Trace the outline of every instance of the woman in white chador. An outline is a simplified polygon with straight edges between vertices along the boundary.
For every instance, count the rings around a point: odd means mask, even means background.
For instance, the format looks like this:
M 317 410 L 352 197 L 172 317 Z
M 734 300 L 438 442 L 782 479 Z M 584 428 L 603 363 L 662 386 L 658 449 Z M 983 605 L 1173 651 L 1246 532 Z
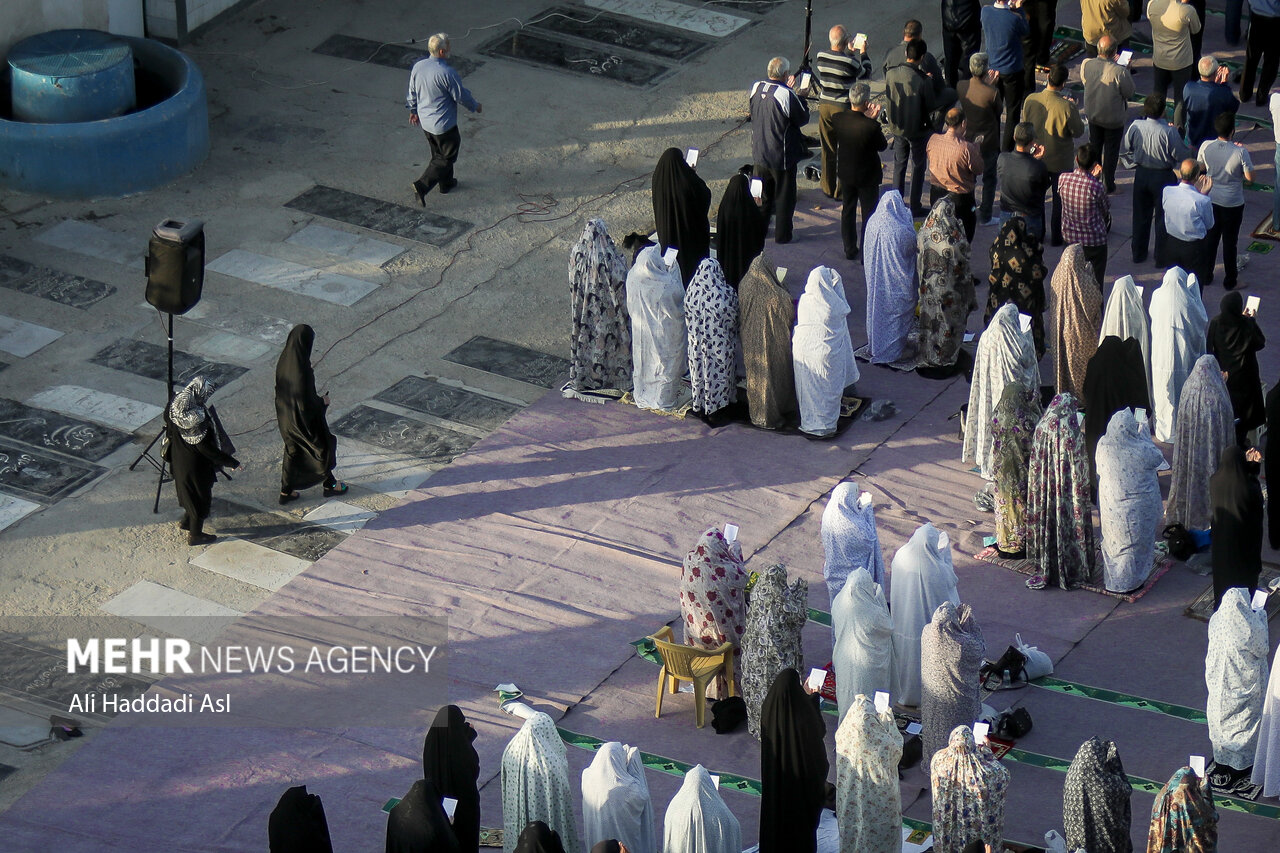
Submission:
M 664 853 L 742 853 L 740 824 L 723 800 L 709 772 L 699 763 L 688 772 L 681 787 L 668 806 L 665 814 Z
M 882 588 L 863 568 L 858 568 L 850 576 L 832 606 L 832 620 L 835 640 L 832 654 L 840 719 L 848 712 L 858 694 L 873 696 L 880 691 L 889 692 L 892 676 L 892 648 L 893 624 Z
M 890 571 L 890 604 L 893 617 L 893 674 L 891 695 L 895 702 L 910 706 L 918 706 L 921 694 L 921 640 L 923 627 L 930 622 L 935 611 L 945 600 L 960 605 L 956 576 L 953 567 L 948 535 L 926 522 L 894 556 Z
M 543 712 L 532 712 L 508 744 L 503 754 L 501 764 L 501 779 L 504 833 L 504 852 L 512 853 L 521 832 L 531 821 L 542 821 L 560 835 L 566 853 L 581 853 L 573 805 L 574 793 L 569 781 L 566 747 L 550 717 Z
M 984 479 L 993 480 L 992 462 L 992 415 L 1007 383 L 1017 382 L 1034 389 L 1039 389 L 1040 375 L 1031 329 L 1022 330 L 1017 307 L 1011 302 L 1002 306 L 995 314 L 978 342 L 966 418 L 962 460 L 976 463 Z
M 837 787 L 836 810 L 839 823 L 840 853 L 899 853 L 902 847 L 901 800 L 898 776 L 898 764 L 902 755 L 903 739 L 897 728 L 891 707 L 877 714 L 873 702 L 865 695 L 857 695 L 843 717 L 836 734 Z
M 876 527 L 874 510 L 870 493 L 862 492 L 855 483 L 845 481 L 834 488 L 822 516 L 821 533 L 825 557 L 823 573 L 828 588 L 830 601 L 834 602 L 850 572 L 857 568 L 866 568 L 874 582 L 883 585 L 885 578 L 885 566 Z
M 792 352 L 796 391 L 801 417 L 800 430 L 818 436 L 832 435 L 835 431 L 840 412 L 842 392 L 858 380 L 859 372 L 854 356 L 847 320 L 850 311 L 841 277 L 832 268 L 821 266 L 811 271 L 797 307 L 797 323 L 793 333 Z
M 864 266 L 867 294 L 866 325 L 868 355 L 871 362 L 877 364 L 890 364 L 914 353 L 904 353 L 904 347 L 915 319 L 918 290 L 916 265 L 917 237 L 911 213 L 897 190 L 888 190 L 881 198 L 876 209 L 867 222 L 864 240 Z
M 1212 508 L 1210 498 L 1210 479 L 1219 466 L 1223 449 L 1235 443 L 1234 417 L 1229 393 L 1215 357 L 1203 354 L 1198 360 L 1183 386 L 1181 398 L 1184 404 L 1178 409 L 1174 429 L 1169 437 L 1173 444 L 1172 469 L 1164 519 L 1166 525 L 1181 524 L 1190 529 L 1208 529 L 1212 522 Z
M 1137 340 L 1141 349 L 1145 370 L 1148 389 L 1148 398 L 1152 397 L 1150 330 L 1142 292 L 1137 286 L 1132 276 L 1126 275 L 1116 280 L 1105 306 L 1102 327 L 1099 337 L 1099 346 L 1108 335 L 1118 337 L 1121 341 L 1131 338 Z
M 637 749 L 617 742 L 608 742 L 602 746 L 582 775 L 584 846 L 590 846 L 604 840 L 615 839 L 635 853 L 658 853 L 654 825 L 654 812 L 640 754 Z
M 1145 432 L 1140 429 L 1131 409 L 1123 408 L 1113 414 L 1096 450 L 1099 513 L 1101 524 L 1104 586 L 1110 591 L 1121 593 L 1132 591 L 1143 584 L 1153 568 L 1154 548 L 1162 513 L 1162 500 L 1157 471 L 1165 457 Z
M 684 291 L 679 264 L 666 265 L 659 247 L 651 246 L 640 252 L 626 279 L 626 302 L 631 321 L 633 374 L 633 394 L 637 406 L 646 409 L 673 410 L 687 394 L 681 380 L 687 369 L 687 334 L 684 312 Z
M 1150 305 L 1152 399 L 1155 417 L 1155 439 L 1166 443 L 1172 440 L 1176 412 L 1182 389 L 1198 358 L 1205 353 L 1208 317 L 1201 298 L 1198 280 L 1194 274 L 1189 275 L 1178 266 L 1167 270 L 1162 284 L 1152 295 Z
M 1250 590 L 1234 586 L 1224 593 L 1219 607 L 1209 620 L 1205 677 L 1209 699 L 1206 716 L 1217 772 L 1231 778 L 1217 781 L 1236 783 L 1253 764 L 1258 744 L 1268 671 L 1269 640 L 1266 609 L 1252 610 Z

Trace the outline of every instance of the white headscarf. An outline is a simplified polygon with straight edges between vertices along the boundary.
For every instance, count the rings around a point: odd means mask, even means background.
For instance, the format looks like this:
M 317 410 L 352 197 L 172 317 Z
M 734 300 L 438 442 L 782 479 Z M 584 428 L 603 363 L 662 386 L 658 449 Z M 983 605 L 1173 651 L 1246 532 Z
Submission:
M 893 617 L 893 675 L 891 697 L 900 704 L 914 706 L 919 705 L 921 694 L 921 640 L 923 627 L 930 622 L 937 607 L 947 600 L 958 606 L 960 602 L 948 536 L 926 521 L 894 556 L 890 571 L 890 604 Z
M 1205 353 L 1208 316 L 1200 295 L 1198 279 L 1194 274 L 1189 275 L 1178 266 L 1167 270 L 1162 284 L 1152 295 L 1150 306 L 1152 396 L 1155 418 L 1155 438 L 1162 442 L 1170 442 L 1173 436 L 1175 415 L 1183 385 L 1199 357 Z
M 198 375 L 190 381 L 188 385 L 174 396 L 169 409 L 170 420 L 180 431 L 184 442 L 192 445 L 199 444 L 207 435 L 209 414 L 206 406 L 208 400 L 216 389 L 216 384 Z
M 585 833 L 584 846 L 588 847 L 605 840 L 616 839 L 636 853 L 658 853 L 654 824 L 654 813 L 639 749 L 609 741 L 602 746 L 582 775 L 583 816 Z
M 682 378 L 687 368 L 687 347 L 684 302 L 685 291 L 678 264 L 666 267 L 659 246 L 650 246 L 640 252 L 626 279 L 626 302 L 631 321 L 633 369 L 633 394 L 638 407 L 648 409 L 670 410 L 677 407 L 684 392 Z
M 1133 338 L 1138 341 L 1142 352 L 1148 388 L 1148 399 L 1152 396 L 1150 332 L 1146 310 L 1143 303 L 1143 295 L 1130 274 L 1116 280 L 1105 307 L 1099 345 L 1108 336 L 1116 336 L 1123 340 Z
M 866 329 L 871 363 L 882 364 L 893 363 L 902 357 L 904 344 L 914 321 L 918 292 L 916 263 L 917 241 L 912 217 L 899 191 L 892 189 L 883 195 L 866 225 L 864 243 L 864 267 L 867 294 Z
M 837 789 L 836 809 L 839 821 L 841 853 L 898 853 L 902 846 L 901 797 L 898 775 L 903 743 L 891 708 L 877 715 L 872 701 L 864 695 L 857 695 L 842 720 L 836 733 Z
M 529 822 L 541 820 L 560 835 L 566 853 L 581 853 L 573 804 L 574 793 L 569 781 L 566 748 L 551 718 L 543 712 L 534 712 L 523 724 L 504 750 L 501 765 L 501 778 L 504 826 L 504 851 L 512 853 L 520 834 Z
M 858 380 L 859 375 L 847 322 L 850 311 L 840 274 L 828 267 L 820 266 L 811 271 L 797 307 L 797 324 L 793 332 L 792 351 L 796 390 L 801 417 L 801 431 L 817 435 L 829 434 L 835 431 L 840 411 L 842 391 Z
M 688 772 L 680 789 L 666 809 L 663 851 L 667 853 L 742 853 L 740 824 L 722 799 L 708 771 L 699 763 Z
M 842 718 L 854 704 L 854 697 L 858 695 L 873 696 L 879 691 L 889 692 L 893 671 L 892 647 L 893 623 L 882 588 L 864 568 L 857 568 L 850 576 L 832 605 L 832 620 L 835 640 L 832 655 L 836 681 L 839 714 Z
M 1257 749 L 1265 696 L 1264 687 L 1267 680 L 1269 643 L 1266 608 L 1254 611 L 1251 606 L 1251 594 L 1247 588 L 1233 587 L 1225 591 L 1218 609 L 1209 621 L 1205 677 L 1209 699 L 1207 707 L 1208 728 L 1216 762 L 1238 770 L 1252 766 Z
M 992 416 L 1006 385 L 1018 381 L 1028 388 L 1040 388 L 1039 368 L 1031 330 L 1022 331 L 1017 307 L 1012 303 L 1006 303 L 994 315 L 978 342 L 966 420 L 962 455 L 963 461 L 976 463 L 985 479 L 993 479 L 992 460 Z
M 822 515 L 821 534 L 825 556 L 823 571 L 829 593 L 829 600 L 834 601 L 850 572 L 857 568 L 866 568 L 874 582 L 883 585 L 885 580 L 885 565 L 878 538 L 873 505 L 868 492 L 865 503 L 862 498 L 863 493 L 855 483 L 845 481 L 834 488 Z

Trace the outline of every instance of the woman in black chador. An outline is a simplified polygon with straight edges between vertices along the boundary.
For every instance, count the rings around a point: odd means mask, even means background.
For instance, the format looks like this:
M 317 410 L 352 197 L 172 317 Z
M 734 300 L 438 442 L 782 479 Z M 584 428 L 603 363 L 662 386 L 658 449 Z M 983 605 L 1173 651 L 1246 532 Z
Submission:
M 203 532 L 203 523 L 210 513 L 212 490 L 218 472 L 228 468 L 240 471 L 240 464 L 232 455 L 235 450 L 218 420 L 216 412 L 207 402 L 216 387 L 201 377 L 195 377 L 171 402 L 164 416 L 166 436 L 163 454 L 172 471 L 178 501 L 184 510 L 184 516 L 178 527 L 188 532 L 188 544 L 194 546 L 213 542 L 216 537 Z
M 478 853 L 480 829 L 480 800 L 478 791 L 479 757 L 473 743 L 477 734 L 457 705 L 448 705 L 440 708 L 425 738 L 423 750 L 423 778 L 432 783 L 441 796 L 458 800 L 451 823 L 452 830 L 457 840 L 459 853 Z
M 292 328 L 277 364 L 275 402 L 279 428 L 284 444 L 279 504 L 286 504 L 301 497 L 297 491 L 322 483 L 324 497 L 345 494 L 349 486 L 336 480 L 333 470 L 336 465 L 336 440 L 327 425 L 325 413 L 329 403 L 327 392 L 323 397 L 317 393 L 314 374 L 310 359 L 315 333 L 309 325 L 300 324 Z
M 663 250 L 674 247 L 678 249 L 677 262 L 681 270 L 683 283 L 687 288 L 699 264 L 710 255 L 710 225 L 708 217 L 712 194 L 706 184 L 688 164 L 679 148 L 668 148 L 660 158 L 652 176 L 652 198 L 658 238 Z

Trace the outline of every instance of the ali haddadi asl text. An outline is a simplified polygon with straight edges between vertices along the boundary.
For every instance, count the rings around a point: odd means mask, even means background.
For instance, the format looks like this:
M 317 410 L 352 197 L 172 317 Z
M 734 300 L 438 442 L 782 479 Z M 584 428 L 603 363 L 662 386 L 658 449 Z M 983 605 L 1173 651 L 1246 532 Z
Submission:
M 230 713 L 231 694 L 205 694 L 197 701 L 195 694 L 184 694 L 176 698 L 147 695 L 132 698 L 115 694 L 104 694 L 87 693 L 73 695 L 67 713 L 114 715 L 124 713 L 191 714 L 196 713 Z

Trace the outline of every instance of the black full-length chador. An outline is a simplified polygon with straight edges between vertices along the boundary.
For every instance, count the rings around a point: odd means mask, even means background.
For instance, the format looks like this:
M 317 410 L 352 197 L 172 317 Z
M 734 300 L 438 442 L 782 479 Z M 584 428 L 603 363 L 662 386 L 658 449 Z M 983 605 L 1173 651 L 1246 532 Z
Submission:
M 825 801 L 829 765 L 825 742 L 825 724 L 815 697 L 805 693 L 796 669 L 786 668 L 778 674 L 762 706 L 761 727 L 761 752 L 762 798 L 760 813 L 759 853 L 816 853 L 816 833 Z
M 201 377 L 196 377 L 174 397 L 164 415 L 166 437 L 163 454 L 171 469 L 177 498 L 185 514 L 180 527 L 188 531 L 190 544 L 202 544 L 203 522 L 210 514 L 212 490 L 219 470 L 239 467 L 239 463 L 231 454 L 235 448 L 223 446 L 224 439 L 214 409 L 206 403 L 215 386 Z
M 460 853 L 476 853 L 479 848 L 480 818 L 480 800 L 478 790 L 479 758 L 473 744 L 477 734 L 456 705 L 448 705 L 440 708 L 425 738 L 423 750 L 423 777 L 432 782 L 441 795 L 458 800 L 453 818 L 452 827 Z
M 1087 364 L 1083 387 L 1084 423 L 1090 469 L 1096 483 L 1096 470 L 1094 459 L 1098 442 L 1105 432 L 1113 414 L 1123 408 L 1144 409 L 1151 415 L 1151 403 L 1149 398 L 1144 361 L 1140 343 L 1134 338 L 1123 339 L 1110 334 L 1102 342 Z
M 325 814 L 321 799 L 318 795 L 308 793 L 305 786 L 294 786 L 286 791 L 270 815 L 268 832 L 270 853 L 332 853 L 332 847 Z
M 388 817 L 385 849 L 386 853 L 458 853 L 459 848 L 442 803 L 442 796 L 428 780 L 417 780 L 397 805 L 393 807 Z
M 767 227 L 765 218 L 749 189 L 749 178 L 739 172 L 730 179 L 717 212 L 717 256 L 728 284 L 736 290 L 740 281 L 745 274 L 752 260 L 763 251 Z
M 1210 479 L 1210 495 L 1212 510 L 1212 528 L 1211 547 L 1213 580 L 1216 610 L 1226 590 L 1236 586 L 1246 588 L 1251 596 L 1256 587 L 1261 567 L 1261 547 L 1263 531 L 1263 497 L 1257 477 L 1257 464 L 1247 461 L 1243 450 L 1238 445 L 1230 445 L 1223 450 L 1218 469 Z
M 1215 356 L 1221 369 L 1227 373 L 1226 384 L 1231 398 L 1233 413 L 1238 420 L 1237 427 L 1238 437 L 1264 423 L 1266 419 L 1256 352 L 1265 347 L 1265 338 L 1254 317 L 1244 315 L 1244 299 L 1240 293 L 1232 291 L 1225 294 L 1220 303 L 1220 313 L 1209 322 L 1206 338 L 1206 351 Z
M 700 262 L 710 255 L 710 235 L 709 212 L 712 194 L 706 184 L 688 164 L 679 148 L 668 148 L 660 158 L 652 175 L 652 197 L 658 238 L 663 251 L 674 246 L 679 250 L 677 261 L 681 270 L 683 283 L 687 287 Z
M 284 495 L 322 483 L 328 488 L 335 484 L 333 470 L 336 464 L 336 440 L 327 425 L 326 416 L 327 405 L 317 392 L 311 360 L 314 332 L 309 325 L 299 324 L 292 329 L 277 363 L 276 376 L 275 404 L 279 429 L 284 445 L 280 494 Z

